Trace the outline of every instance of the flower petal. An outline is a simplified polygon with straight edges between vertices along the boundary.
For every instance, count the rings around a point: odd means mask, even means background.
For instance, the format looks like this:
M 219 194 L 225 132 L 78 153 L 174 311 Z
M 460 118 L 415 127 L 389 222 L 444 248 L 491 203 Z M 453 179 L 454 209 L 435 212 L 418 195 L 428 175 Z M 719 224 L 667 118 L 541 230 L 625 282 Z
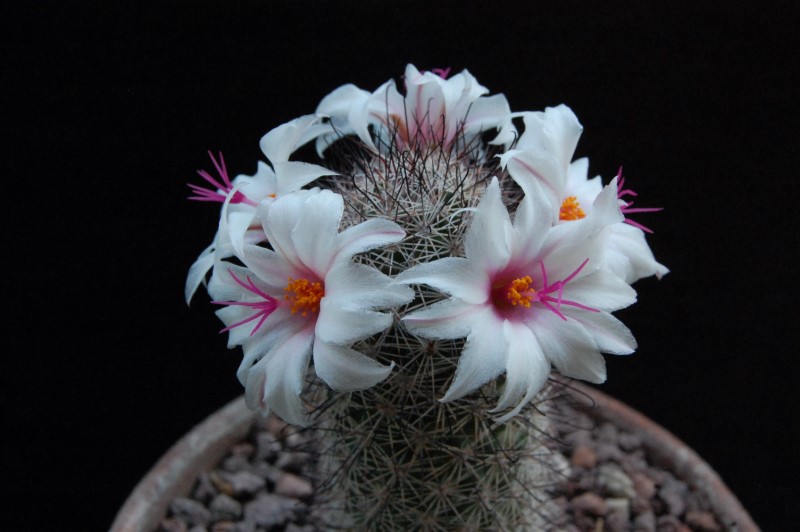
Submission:
M 319 316 L 316 321 L 316 336 L 323 341 L 340 345 L 346 345 L 386 329 L 392 324 L 393 318 L 391 314 L 378 312 L 356 307 L 347 308 L 330 301 L 324 296 L 320 302 Z
M 293 231 L 298 221 L 304 214 L 305 203 L 309 196 L 318 192 L 318 189 L 296 191 L 278 198 L 272 203 L 262 202 L 258 207 L 258 216 L 262 221 L 262 227 L 272 248 L 286 261 L 298 270 L 307 269 L 299 257 L 293 237 Z
M 321 117 L 314 115 L 306 115 L 290 121 L 275 128 L 262 137 L 260 145 L 262 151 L 272 164 L 288 161 L 289 157 L 293 152 L 316 136 L 320 130 L 313 127 L 319 123 Z
M 517 403 L 511 411 L 495 420 L 502 423 L 517 415 L 522 408 L 532 400 L 537 393 L 541 390 L 550 374 L 550 364 L 542 351 L 536 338 L 529 328 L 525 324 L 505 321 L 503 325 L 503 334 L 508 344 L 508 359 L 506 365 L 506 378 L 503 392 L 495 408 L 490 412 L 498 412 L 511 407 L 513 403 Z
M 329 190 L 317 190 L 307 196 L 302 206 L 302 211 L 292 211 L 292 215 L 296 216 L 291 235 L 299 260 L 322 280 L 325 276 L 328 270 L 332 265 L 331 261 L 338 251 L 338 228 L 343 214 L 344 206 L 342 196 Z M 278 204 L 280 200 L 276 200 L 273 210 Z
M 337 245 L 338 249 L 336 259 L 340 261 L 348 260 L 355 254 L 400 241 L 405 237 L 405 231 L 396 223 L 383 218 L 372 218 L 348 228 L 337 236 Z
M 588 275 L 574 279 L 564 286 L 563 293 L 563 299 L 578 302 L 589 307 L 605 311 L 614 311 L 629 306 L 636 301 L 636 291 L 621 279 L 603 267 Z
M 287 422 L 303 426 L 307 424 L 306 414 L 300 396 L 303 388 L 306 371 L 309 363 L 313 338 L 313 331 L 306 328 L 275 348 L 269 357 L 264 357 L 247 372 L 245 399 L 248 407 L 265 413 L 273 411 Z
M 506 145 L 511 143 L 516 136 L 516 129 L 511 122 L 510 109 L 508 102 L 505 96 L 500 93 L 489 97 L 479 98 L 472 102 L 467 113 L 464 125 L 464 134 L 469 135 L 495 128 L 499 129 L 498 135 L 489 144 Z
M 321 156 L 327 147 L 342 136 L 354 133 L 364 142 L 374 149 L 369 133 L 367 120 L 365 116 L 359 118 L 367 107 L 367 103 L 370 97 L 370 93 L 351 84 L 347 84 L 338 88 L 323 98 L 316 110 L 316 114 L 330 116 L 331 133 L 318 137 L 316 144 L 317 153 Z M 362 110 L 360 114 L 357 110 Z
M 459 298 L 469 303 L 476 304 L 484 303 L 489 297 L 489 277 L 485 271 L 468 259 L 457 257 L 448 257 L 425 263 L 419 264 L 401 273 L 395 277 L 395 283 L 412 284 L 425 284 Z
M 625 223 L 620 223 L 609 228 L 609 255 L 606 261 L 610 270 L 628 283 L 632 283 L 642 278 L 654 275 L 659 279 L 670 272 L 668 268 L 657 262 L 646 240 L 644 232 L 637 228 Z
M 187 306 L 189 305 L 193 296 L 197 290 L 199 286 L 204 280 L 206 275 L 214 263 L 214 245 L 212 244 L 202 252 L 191 266 L 188 273 L 186 281 L 184 294 Z
M 287 283 L 288 277 L 292 276 L 294 272 L 289 263 L 284 260 L 274 251 L 260 246 L 246 245 L 243 252 L 241 259 L 257 278 L 267 286 L 266 291 L 275 297 L 275 294 L 281 294 Z M 238 276 L 244 281 L 247 271 L 244 276 Z
M 302 162 L 288 161 L 273 163 L 275 173 L 277 177 L 277 186 L 276 195 L 282 195 L 297 190 L 309 183 L 320 177 L 338 175 L 338 173 L 319 165 Z
M 566 169 L 571 160 L 583 129 L 577 118 L 571 109 L 562 103 L 555 107 L 547 107 L 544 112 L 529 112 L 521 113 L 525 129 L 520 137 L 518 145 L 520 149 L 536 146 L 541 147 L 555 155 L 562 168 Z
M 445 402 L 458 399 L 471 392 L 493 379 L 505 370 L 507 358 L 507 343 L 504 338 L 498 336 L 497 332 L 502 328 L 502 319 L 495 315 L 491 309 L 485 308 L 476 318 L 458 362 L 454 380 L 441 401 Z
M 343 306 L 351 306 L 373 309 L 394 307 L 411 301 L 415 294 L 409 287 L 397 284 L 392 284 L 392 279 L 374 268 L 361 264 L 347 262 L 335 266 L 330 270 L 325 278 L 325 299 L 332 303 Z
M 513 229 L 513 237 L 511 241 L 511 250 L 512 262 L 516 264 L 526 264 L 534 262 L 540 253 L 543 244 L 552 224 L 552 211 L 548 203 L 539 195 L 530 195 L 526 194 L 521 201 L 515 215 Z
M 591 336 L 602 352 L 620 355 L 632 354 L 638 346 L 630 330 L 616 318 L 607 312 L 582 312 L 562 307 L 562 311 L 568 318 L 578 321 Z
M 490 274 L 503 268 L 509 262 L 512 226 L 508 212 L 502 201 L 498 180 L 494 177 L 484 193 L 475 211 L 466 234 L 465 243 L 465 254 L 468 259 Z
M 403 323 L 410 332 L 427 338 L 438 339 L 453 339 L 466 337 L 472 329 L 476 316 L 480 315 L 483 307 L 479 305 L 469 304 L 458 298 L 449 298 L 408 314 L 403 319 Z
M 533 331 L 546 357 L 558 370 L 564 376 L 580 379 L 595 383 L 603 383 L 606 378 L 605 361 L 598 351 L 597 345 L 587 331 L 578 323 L 574 320 L 564 321 L 551 312 L 544 312 L 538 318 Z
M 342 392 L 348 392 L 366 389 L 380 382 L 390 375 L 394 363 L 386 366 L 348 347 L 327 343 L 317 339 L 314 344 L 313 353 L 314 367 L 316 374 L 334 390 Z
M 280 345 L 299 332 L 307 325 L 294 319 L 289 309 L 284 306 L 277 309 L 266 319 L 259 330 L 258 334 L 251 336 L 252 326 L 237 327 L 230 330 L 229 348 L 235 345 L 241 345 L 243 350 L 243 358 L 237 370 L 237 377 L 242 384 L 246 384 L 247 374 L 254 364 L 266 356 L 273 356 L 275 347 Z M 233 306 L 217 311 L 217 315 L 227 324 L 236 323 L 248 316 L 243 313 L 236 317 L 233 313 L 223 316 L 230 309 L 241 309 L 241 306 Z
M 555 156 L 550 152 L 538 147 L 533 147 L 525 150 L 514 149 L 506 151 L 500 158 L 501 164 L 527 195 L 546 194 L 551 204 L 560 204 L 566 181 L 566 172 L 560 166 Z

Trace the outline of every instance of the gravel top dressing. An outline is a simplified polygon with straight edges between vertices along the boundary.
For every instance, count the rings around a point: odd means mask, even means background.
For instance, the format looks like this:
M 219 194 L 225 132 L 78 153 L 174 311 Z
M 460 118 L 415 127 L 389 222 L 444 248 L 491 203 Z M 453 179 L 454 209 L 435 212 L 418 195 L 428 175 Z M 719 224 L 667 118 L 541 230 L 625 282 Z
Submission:
M 706 497 L 669 471 L 657 466 L 639 435 L 621 429 L 607 421 L 595 421 L 589 407 L 564 403 L 558 405 L 558 414 L 550 416 L 554 433 L 551 444 L 561 452 L 570 466 L 559 483 L 552 487 L 553 503 L 564 510 L 561 518 L 553 522 L 551 531 L 718 531 L 735 529 L 735 525 L 714 514 Z M 246 439 L 233 446 L 214 470 L 200 475 L 188 497 L 173 499 L 167 518 L 163 519 L 158 530 L 166 532 L 201 532 L 318 531 L 313 514 L 314 487 L 313 483 L 314 451 L 311 436 L 295 430 L 271 416 L 265 423 L 254 425 Z

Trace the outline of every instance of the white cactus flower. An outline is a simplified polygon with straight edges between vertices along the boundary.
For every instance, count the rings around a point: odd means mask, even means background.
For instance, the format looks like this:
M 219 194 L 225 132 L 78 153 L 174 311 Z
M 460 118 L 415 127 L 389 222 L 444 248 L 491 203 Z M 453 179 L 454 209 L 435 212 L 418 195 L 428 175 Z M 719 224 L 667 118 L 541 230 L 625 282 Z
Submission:
M 240 259 L 245 267 L 217 260 L 208 293 L 225 307 L 217 312 L 229 333 L 229 347 L 241 345 L 245 354 L 237 375 L 246 388 L 246 399 L 249 406 L 264 413 L 274 411 L 291 424 L 306 424 L 306 416 L 300 396 L 312 355 L 316 375 L 337 391 L 353 391 L 370 387 L 388 376 L 393 365 L 384 365 L 352 349 L 352 343 L 388 328 L 393 322 L 392 313 L 378 311 L 406 303 L 414 297 L 411 289 L 390 284 L 390 278 L 371 267 L 353 262 L 352 255 L 401 240 L 405 233 L 397 224 L 388 220 L 375 218 L 338 232 L 343 210 L 343 197 L 328 190 L 313 189 L 294 192 L 258 206 L 258 215 L 271 248 L 244 243 Z
M 467 338 L 453 382 L 441 401 L 459 399 L 505 372 L 505 388 L 494 411 L 511 410 L 498 419 L 504 421 L 517 414 L 543 386 L 553 364 L 562 375 L 602 383 L 606 376 L 602 353 L 631 354 L 636 345 L 631 332 L 609 313 L 635 302 L 635 292 L 619 278 L 602 267 L 604 248 L 603 227 L 622 221 L 622 215 L 616 205 L 616 187 L 608 186 L 595 203 L 597 212 L 593 223 L 553 226 L 549 205 L 538 198 L 526 196 L 519 207 L 513 225 L 502 201 L 498 182 L 494 179 L 482 198 L 466 235 L 465 258 L 449 257 L 413 267 L 399 275 L 395 282 L 429 285 L 446 293 L 452 297 L 405 316 L 403 322 L 414 334 L 436 339 Z

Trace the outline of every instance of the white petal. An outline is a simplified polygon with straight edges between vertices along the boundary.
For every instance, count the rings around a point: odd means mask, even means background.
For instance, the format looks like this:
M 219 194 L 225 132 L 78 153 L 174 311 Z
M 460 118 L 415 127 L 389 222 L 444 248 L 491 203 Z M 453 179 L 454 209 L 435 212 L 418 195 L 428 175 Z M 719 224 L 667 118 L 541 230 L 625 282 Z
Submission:
M 502 128 L 499 134 L 492 142 L 494 144 L 504 144 L 510 138 L 504 138 L 510 134 L 510 129 L 514 129 L 510 117 L 510 108 L 507 100 L 504 95 L 498 94 L 487 97 L 478 99 L 472 102 L 467 113 L 464 128 L 464 133 L 468 134 L 481 132 L 494 128 Z
M 395 283 L 412 284 L 425 284 L 473 304 L 484 303 L 489 297 L 490 287 L 487 273 L 475 265 L 472 261 L 457 257 L 447 257 L 430 262 L 417 265 L 401 273 L 395 277 Z
M 360 308 L 345 308 L 323 297 L 320 302 L 319 316 L 317 319 L 315 333 L 320 340 L 334 344 L 345 345 L 384 330 L 392 324 L 393 318 L 391 314 L 378 312 Z
M 636 302 L 636 291 L 626 283 L 607 269 L 603 268 L 595 271 L 589 275 L 577 278 L 567 283 L 564 288 L 563 298 L 603 311 L 614 311 L 628 306 Z
M 566 184 L 566 173 L 552 153 L 537 147 L 533 147 L 526 150 L 510 150 L 501 156 L 501 164 L 505 166 L 511 176 L 526 194 L 533 195 L 539 193 L 547 193 L 548 201 L 553 204 L 560 204 Z
M 273 164 L 287 161 L 293 152 L 312 138 L 309 132 L 310 128 L 319 122 L 320 117 L 313 115 L 306 115 L 281 125 L 275 128 L 261 138 L 260 145 L 262 151 Z
M 523 264 L 534 262 L 539 253 L 551 227 L 553 214 L 550 206 L 541 195 L 532 195 L 526 194 L 520 203 L 514 221 L 511 254 L 515 263 Z
M 332 258 L 338 251 L 337 247 L 338 229 L 344 208 L 342 196 L 328 190 L 323 190 L 308 196 L 302 207 L 302 213 L 293 212 L 298 216 L 295 226 L 290 233 L 298 256 L 301 262 L 319 277 L 323 279 L 331 265 Z M 276 200 L 273 210 L 277 204 L 279 200 Z
M 465 243 L 465 255 L 472 262 L 478 265 L 485 271 L 493 273 L 501 269 L 508 263 L 510 256 L 510 247 L 512 227 L 506 207 L 503 205 L 497 178 L 494 177 L 484 193 L 475 211 L 466 234 Z
M 383 218 L 372 218 L 347 229 L 337 236 L 337 253 L 336 260 L 341 261 L 348 260 L 355 254 L 400 241 L 405 237 L 405 232 L 398 224 Z
M 207 273 L 212 267 L 214 263 L 214 247 L 213 243 L 202 252 L 191 266 L 188 273 L 185 285 L 185 299 L 188 306 L 194 294 L 199 286 L 204 280 Z
M 489 309 L 485 309 L 474 321 L 472 332 L 468 335 L 466 343 L 458 362 L 454 380 L 452 384 L 441 401 L 445 402 L 458 399 L 471 392 L 495 378 L 505 370 L 507 358 L 507 344 L 505 340 L 499 333 L 502 329 L 502 319 L 497 316 Z
M 325 299 L 332 303 L 343 306 L 376 309 L 394 307 L 411 301 L 415 293 L 408 287 L 397 284 L 392 284 L 392 279 L 374 268 L 361 264 L 346 262 L 333 267 L 325 278 Z
M 242 384 L 246 384 L 248 372 L 262 357 L 274 355 L 274 348 L 283 344 L 288 339 L 301 332 L 307 324 L 299 320 L 285 307 L 279 307 L 263 323 L 257 334 L 249 335 L 256 323 L 254 322 L 232 329 L 229 333 L 231 338 L 235 343 L 229 342 L 228 347 L 241 344 L 243 352 L 243 358 L 237 370 L 237 377 Z M 229 307 L 216 312 L 222 319 L 222 313 L 234 308 L 242 309 L 242 307 Z M 230 319 L 231 323 L 235 323 L 245 318 Z
M 609 268 L 628 283 L 632 283 L 642 278 L 654 275 L 659 278 L 668 273 L 669 269 L 657 262 L 646 241 L 645 235 L 640 229 L 625 223 L 609 226 L 609 245 L 610 251 Z
M 440 339 L 453 339 L 465 337 L 469 334 L 473 327 L 474 322 L 477 316 L 481 315 L 483 309 L 481 305 L 470 304 L 456 298 L 451 298 L 433 304 L 409 314 L 403 318 L 403 322 L 407 329 L 413 333 L 427 338 Z
M 342 392 L 348 392 L 366 389 L 374 385 L 388 377 L 394 365 L 385 366 L 374 360 L 348 347 L 326 343 L 317 339 L 314 344 L 313 353 L 314 367 L 316 374 L 334 390 Z
M 274 192 L 278 195 L 285 194 L 299 189 L 303 186 L 322 176 L 327 176 L 338 175 L 338 173 L 321 166 L 303 162 L 288 161 L 273 163 L 277 179 L 277 190 Z
M 261 203 L 258 208 L 258 215 L 262 222 L 263 229 L 271 246 L 282 258 L 294 266 L 298 271 L 306 268 L 299 257 L 293 237 L 293 230 L 304 214 L 305 203 L 309 196 L 318 192 L 318 189 L 313 190 L 299 190 L 279 197 L 272 203 Z
M 503 333 L 508 345 L 508 360 L 506 366 L 506 382 L 501 396 L 496 407 L 490 411 L 497 412 L 506 409 L 517 403 L 511 411 L 497 419 L 498 422 L 504 422 L 518 414 L 521 409 L 532 400 L 537 393 L 542 389 L 550 373 L 550 364 L 546 358 L 536 338 L 527 326 L 521 323 L 514 323 L 506 321 L 503 326 Z
M 374 148 L 369 133 L 367 111 L 370 93 L 359 88 L 352 84 L 348 84 L 338 88 L 324 98 L 317 107 L 316 114 L 330 116 L 330 122 L 333 133 L 324 137 L 320 137 L 317 142 L 317 150 L 320 155 L 333 142 L 342 136 L 355 133 L 366 144 Z
M 231 301 L 252 300 L 256 296 L 235 281 L 234 275 L 243 282 L 247 283 L 249 277 L 259 289 L 264 289 L 268 294 L 270 290 L 250 269 L 225 261 L 219 261 L 215 265 L 213 274 L 209 283 L 209 293 L 214 300 L 219 301 Z
M 298 425 L 306 425 L 307 421 L 300 395 L 304 384 L 305 374 L 309 364 L 313 335 L 310 330 L 305 330 L 288 339 L 284 344 L 276 347 L 269 357 L 265 357 L 249 370 L 247 378 L 245 397 L 248 407 L 264 412 L 273 411 L 287 422 Z
M 577 320 L 592 337 L 602 352 L 621 355 L 633 353 L 637 346 L 636 341 L 629 329 L 612 315 L 606 312 L 592 312 L 578 311 L 562 307 L 563 313 L 571 320 Z
M 548 311 L 541 314 L 532 328 L 546 357 L 558 370 L 563 375 L 596 383 L 604 382 L 606 377 L 605 362 L 602 356 L 598 352 L 597 345 L 587 331 L 578 323 L 574 320 L 565 321 Z
M 221 224 L 220 228 L 227 237 L 237 257 L 242 257 L 244 253 L 243 249 L 245 240 L 245 236 L 254 220 L 257 209 L 253 208 L 246 211 L 233 212 L 229 212 L 225 215 L 225 223 Z
M 532 146 L 539 146 L 550 152 L 555 154 L 561 167 L 565 169 L 571 160 L 583 129 L 577 118 L 570 108 L 562 104 L 555 107 L 549 107 L 543 112 L 520 113 L 523 117 L 525 128 L 518 145 L 523 149 Z
M 284 260 L 274 251 L 258 246 L 250 245 L 245 245 L 242 260 L 257 278 L 266 285 L 268 293 L 274 296 L 277 293 L 281 295 L 288 282 L 288 278 L 293 275 L 294 271 L 289 264 Z M 239 278 L 245 280 L 244 276 Z

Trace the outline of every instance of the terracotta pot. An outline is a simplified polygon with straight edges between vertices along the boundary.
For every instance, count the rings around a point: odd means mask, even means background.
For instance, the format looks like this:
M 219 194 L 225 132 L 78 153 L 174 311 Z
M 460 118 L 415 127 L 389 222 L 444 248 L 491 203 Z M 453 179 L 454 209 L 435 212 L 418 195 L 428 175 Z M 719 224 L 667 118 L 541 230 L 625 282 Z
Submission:
M 232 445 L 243 440 L 258 416 L 248 410 L 241 396 L 213 414 L 190 431 L 170 449 L 140 481 L 119 511 L 111 528 L 111 532 L 152 532 L 166 515 L 170 503 L 175 497 L 187 495 L 200 473 L 215 468 Z M 573 383 L 576 399 L 587 404 L 593 400 L 595 407 L 586 409 L 588 413 L 598 421 L 610 421 L 622 429 L 639 434 L 645 447 L 659 466 L 670 471 L 696 489 L 706 494 L 714 512 L 725 523 L 735 523 L 739 532 L 759 531 L 759 529 L 742 505 L 712 468 L 684 443 L 666 430 L 635 410 L 597 390 Z

